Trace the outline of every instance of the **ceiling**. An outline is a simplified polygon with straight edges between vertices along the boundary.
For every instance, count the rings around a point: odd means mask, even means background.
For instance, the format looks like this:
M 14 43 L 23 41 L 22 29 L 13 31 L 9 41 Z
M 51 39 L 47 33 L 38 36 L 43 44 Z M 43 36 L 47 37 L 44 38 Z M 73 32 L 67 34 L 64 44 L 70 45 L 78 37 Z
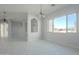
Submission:
M 0 4 L 0 11 L 4 12 L 2 11 L 11 12 L 26 12 L 30 13 L 39 14 L 40 10 L 40 8 L 42 8 L 44 13 L 46 14 L 56 11 L 58 9 L 63 7 L 67 5 L 68 4 L 56 4 L 55 6 L 51 6 L 51 4 Z

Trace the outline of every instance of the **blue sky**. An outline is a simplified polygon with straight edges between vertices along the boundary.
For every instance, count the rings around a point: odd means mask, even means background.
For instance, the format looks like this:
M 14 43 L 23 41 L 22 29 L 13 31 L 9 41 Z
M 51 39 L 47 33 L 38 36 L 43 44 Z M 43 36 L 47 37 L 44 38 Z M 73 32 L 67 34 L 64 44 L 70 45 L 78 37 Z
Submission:
M 66 16 L 61 16 L 63 17 L 55 18 L 54 21 L 54 26 L 55 24 L 54 28 L 66 28 Z
M 77 19 L 75 12 L 74 14 L 68 15 L 68 28 L 70 28 L 76 24 L 76 17 Z
M 55 24 L 54 28 L 66 28 L 66 16 L 62 16 L 62 17 L 55 18 L 54 21 L 54 26 Z M 74 13 L 69 15 L 68 16 L 68 28 L 69 28 L 73 27 L 76 21 L 76 13 Z

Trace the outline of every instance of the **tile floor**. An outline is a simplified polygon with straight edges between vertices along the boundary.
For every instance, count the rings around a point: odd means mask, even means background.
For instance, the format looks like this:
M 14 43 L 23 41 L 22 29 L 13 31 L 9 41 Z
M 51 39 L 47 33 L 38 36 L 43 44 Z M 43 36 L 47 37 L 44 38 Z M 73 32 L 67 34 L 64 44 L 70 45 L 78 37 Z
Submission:
M 1 42 L 0 45 L 0 54 L 3 55 L 78 55 L 79 54 L 79 50 L 77 48 L 77 50 L 70 48 L 62 46 L 55 44 L 49 42 L 44 40 L 37 40 L 29 42 L 23 41 L 15 41 L 17 42 L 13 41 L 8 41 L 10 42 L 6 41 L 7 42 Z

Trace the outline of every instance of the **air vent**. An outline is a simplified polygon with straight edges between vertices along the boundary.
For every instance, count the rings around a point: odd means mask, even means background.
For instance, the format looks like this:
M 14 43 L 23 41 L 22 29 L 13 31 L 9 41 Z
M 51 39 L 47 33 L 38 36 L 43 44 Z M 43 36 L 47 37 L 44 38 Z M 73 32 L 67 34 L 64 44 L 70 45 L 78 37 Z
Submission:
M 55 6 L 55 4 L 51 4 L 51 6 Z

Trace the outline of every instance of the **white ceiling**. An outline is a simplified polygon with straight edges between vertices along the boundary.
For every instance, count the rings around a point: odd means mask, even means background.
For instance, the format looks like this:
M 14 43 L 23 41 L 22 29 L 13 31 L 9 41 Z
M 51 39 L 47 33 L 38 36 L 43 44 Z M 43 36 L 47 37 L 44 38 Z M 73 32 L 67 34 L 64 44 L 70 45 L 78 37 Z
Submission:
M 46 14 L 56 11 L 58 9 L 63 7 L 67 5 L 68 4 L 56 4 L 55 6 L 51 6 L 51 4 L 41 4 L 43 5 L 39 4 L 0 4 L 0 11 L 4 12 L 2 11 L 11 12 L 25 12 L 32 13 L 39 14 L 40 10 L 40 6 L 42 6 L 44 13 Z

